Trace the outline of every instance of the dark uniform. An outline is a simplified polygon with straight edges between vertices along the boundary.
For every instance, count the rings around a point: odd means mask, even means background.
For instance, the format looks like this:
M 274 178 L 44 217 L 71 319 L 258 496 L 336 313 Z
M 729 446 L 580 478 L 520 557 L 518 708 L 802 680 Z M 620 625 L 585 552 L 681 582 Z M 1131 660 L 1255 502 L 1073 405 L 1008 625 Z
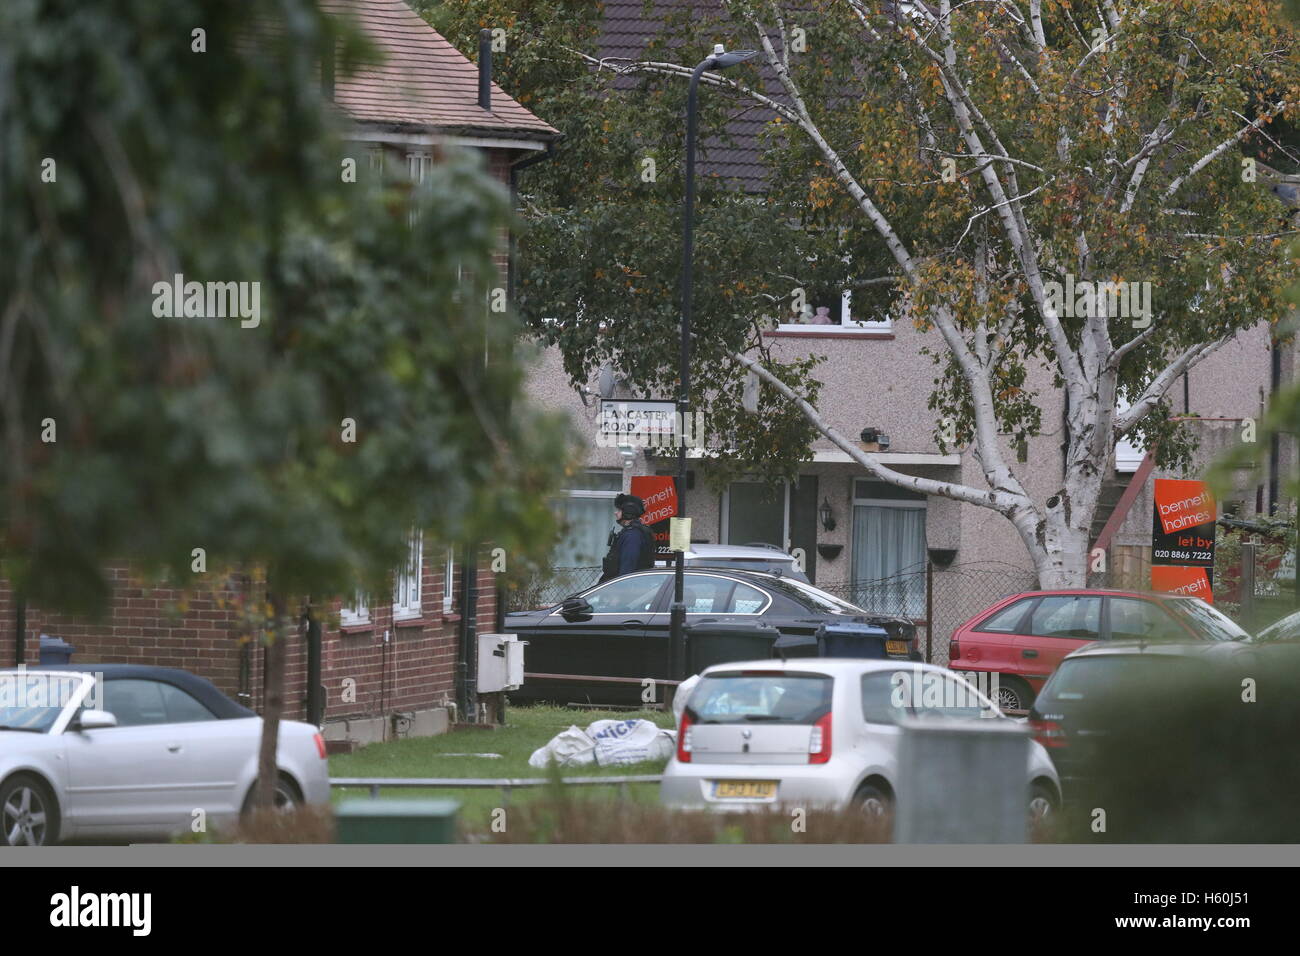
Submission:
M 620 495 L 615 500 L 615 505 L 622 513 L 624 518 L 632 519 L 617 534 L 611 533 L 609 551 L 602 563 L 602 582 L 634 571 L 653 567 L 656 548 L 652 532 L 639 520 L 644 511 L 644 505 L 640 498 L 630 495 Z

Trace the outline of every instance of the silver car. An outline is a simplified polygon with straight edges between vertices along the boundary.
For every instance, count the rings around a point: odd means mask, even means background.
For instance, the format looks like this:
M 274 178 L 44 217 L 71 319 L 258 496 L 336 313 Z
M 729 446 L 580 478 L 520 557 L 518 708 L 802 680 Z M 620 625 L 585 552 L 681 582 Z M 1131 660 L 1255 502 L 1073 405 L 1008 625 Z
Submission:
M 684 555 L 684 562 L 687 567 L 758 571 L 772 573 L 807 584 L 811 583 L 794 556 L 771 545 L 760 544 L 744 545 L 694 544 Z M 660 565 L 672 566 L 673 558 L 660 559 Z
M 208 681 L 183 671 L 160 667 L 108 664 L 85 670 L 64 665 L 48 669 L 0 671 L 0 845 L 49 845 L 65 839 L 149 840 L 232 824 L 248 805 L 256 776 L 262 719 L 224 695 Z M 321 804 L 330 800 L 325 744 L 315 726 L 286 720 L 279 730 L 276 805 Z
M 770 660 L 722 664 L 705 669 L 689 694 L 679 726 L 677 752 L 666 768 L 661 786 L 661 802 L 678 807 L 733 811 L 780 804 L 839 809 L 857 806 L 870 816 L 890 818 L 898 792 L 898 754 L 903 716 L 1008 720 L 985 695 L 957 674 L 933 665 L 885 660 L 805 658 L 783 662 Z M 1030 821 L 1039 820 L 1060 806 L 1060 781 L 1043 746 L 1031 740 L 1026 776 Z

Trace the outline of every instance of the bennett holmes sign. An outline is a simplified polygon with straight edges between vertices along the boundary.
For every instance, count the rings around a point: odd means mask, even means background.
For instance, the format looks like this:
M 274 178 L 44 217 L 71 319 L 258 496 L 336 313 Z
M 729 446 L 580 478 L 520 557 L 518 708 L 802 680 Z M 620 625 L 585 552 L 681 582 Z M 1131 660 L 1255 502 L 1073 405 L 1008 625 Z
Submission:
M 1217 511 L 1216 502 L 1203 481 L 1156 478 L 1154 485 L 1152 552 L 1152 589 L 1158 591 L 1186 594 L 1212 601 L 1212 587 Z

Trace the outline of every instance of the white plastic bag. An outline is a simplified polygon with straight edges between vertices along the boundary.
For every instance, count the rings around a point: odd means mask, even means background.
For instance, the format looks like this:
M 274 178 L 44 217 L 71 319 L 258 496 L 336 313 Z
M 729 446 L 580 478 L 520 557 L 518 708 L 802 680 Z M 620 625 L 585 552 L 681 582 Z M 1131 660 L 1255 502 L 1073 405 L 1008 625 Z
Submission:
M 556 735 L 547 744 L 533 752 L 528 761 L 530 767 L 545 768 L 553 761 L 562 767 L 591 765 L 595 760 L 596 744 L 587 733 L 575 725 L 571 725 L 568 729 Z
M 613 720 L 597 720 L 588 726 L 587 733 L 594 742 L 596 763 L 600 766 L 609 766 L 631 764 L 646 761 L 667 759 L 673 752 L 675 745 L 671 734 L 658 728 L 654 723 L 641 719 Z

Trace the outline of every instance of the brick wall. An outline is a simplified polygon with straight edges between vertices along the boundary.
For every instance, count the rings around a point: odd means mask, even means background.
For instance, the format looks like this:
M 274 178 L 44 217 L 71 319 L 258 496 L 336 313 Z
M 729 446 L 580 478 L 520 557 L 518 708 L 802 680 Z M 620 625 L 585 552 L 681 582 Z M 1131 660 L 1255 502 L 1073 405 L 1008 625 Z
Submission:
M 241 585 L 187 589 L 147 586 L 125 565 L 108 569 L 113 583 L 113 603 L 101 620 L 49 613 L 28 605 L 24 653 L 29 667 L 39 662 L 39 634 L 63 638 L 74 646 L 73 663 L 132 663 L 183 668 L 210 680 L 233 698 L 241 691 L 241 657 L 247 663 L 249 704 L 260 711 L 263 700 L 263 650 L 241 633 L 236 606 Z M 432 549 L 425 552 L 421 581 L 421 617 L 393 622 L 391 603 L 376 596 L 367 624 L 330 628 L 329 619 L 337 620 L 340 601 L 332 601 L 322 619 L 322 682 L 326 690 L 326 719 L 373 716 L 425 709 L 455 700 L 458 645 L 460 566 L 453 572 L 453 609 L 444 614 L 445 551 Z M 306 717 L 307 659 L 305 636 L 290 627 L 286 680 L 286 718 L 302 719 Z M 15 602 L 8 582 L 0 578 L 0 668 L 16 662 Z M 484 556 L 479 563 L 477 617 L 479 632 L 495 630 L 496 583 Z

